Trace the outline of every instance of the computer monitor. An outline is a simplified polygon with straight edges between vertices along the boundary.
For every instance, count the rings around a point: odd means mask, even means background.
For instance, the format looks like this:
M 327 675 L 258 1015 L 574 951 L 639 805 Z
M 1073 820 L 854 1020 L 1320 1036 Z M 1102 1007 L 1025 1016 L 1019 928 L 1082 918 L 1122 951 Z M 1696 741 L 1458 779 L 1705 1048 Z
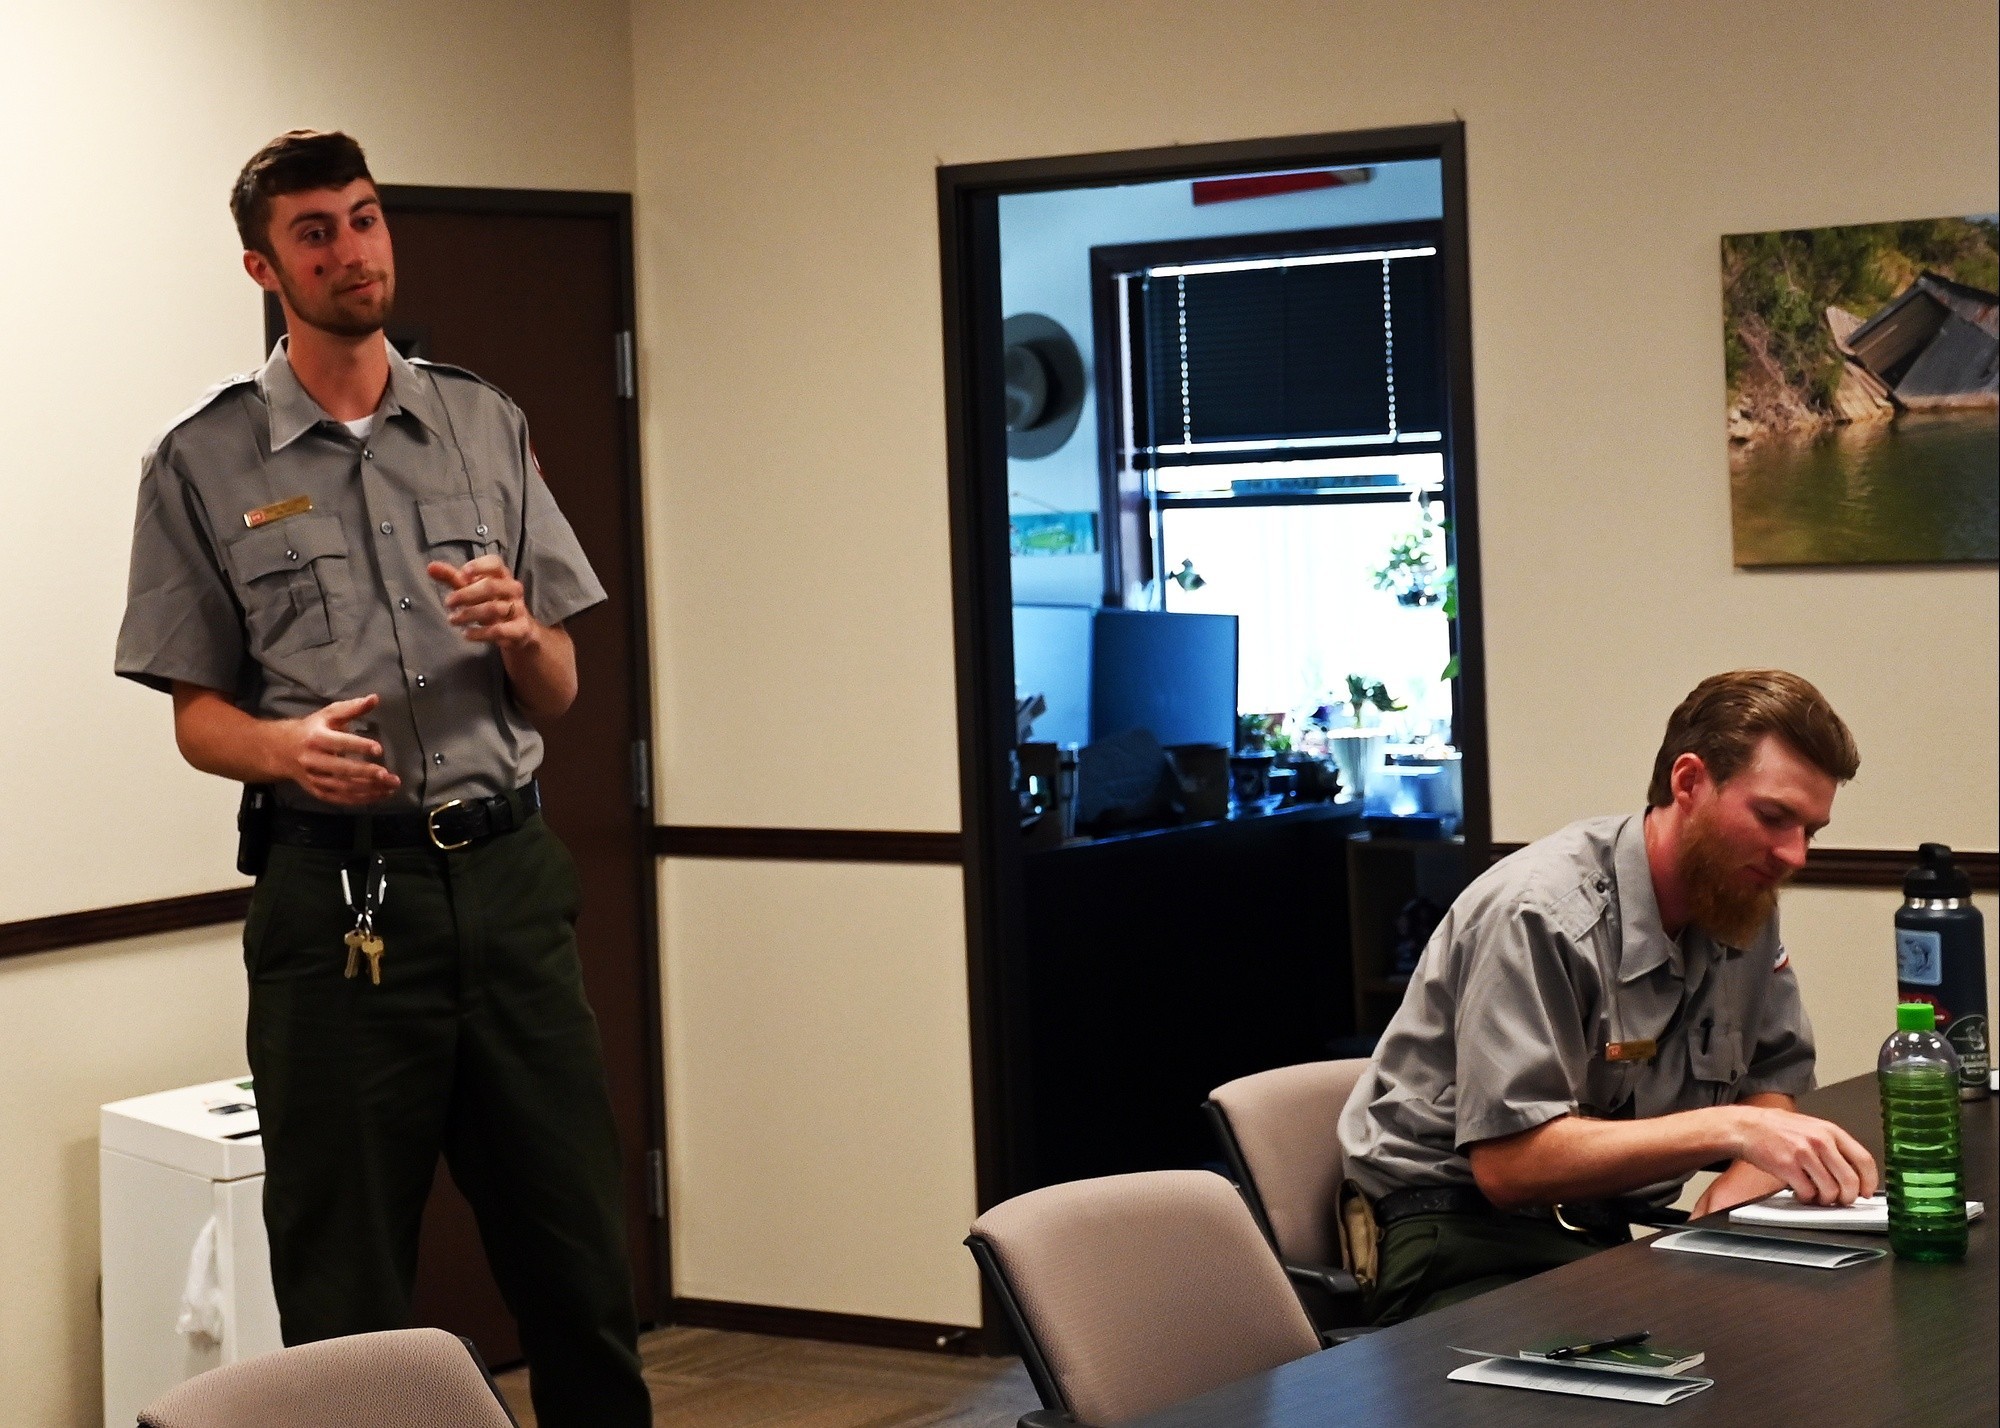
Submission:
M 1034 721 L 1032 739 L 1042 742 L 1084 744 L 1090 741 L 1089 705 L 1092 631 L 1098 609 L 1091 606 L 1017 604 L 1012 608 L 1016 695 L 1042 694 L 1047 710 Z
M 1200 743 L 1233 748 L 1237 708 L 1238 622 L 1236 616 L 1108 609 L 1100 609 L 1093 624 L 1090 693 L 1090 737 L 1094 741 L 1133 729 L 1146 729 L 1164 746 Z

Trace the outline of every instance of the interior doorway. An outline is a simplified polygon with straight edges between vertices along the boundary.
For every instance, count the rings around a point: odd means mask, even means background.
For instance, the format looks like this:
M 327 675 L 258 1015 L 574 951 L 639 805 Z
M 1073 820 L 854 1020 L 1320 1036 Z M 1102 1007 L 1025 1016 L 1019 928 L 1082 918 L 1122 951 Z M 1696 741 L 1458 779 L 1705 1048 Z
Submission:
M 640 1322 L 665 1319 L 668 1284 L 656 911 L 647 748 L 651 703 L 639 480 L 630 199 L 617 194 L 385 186 L 380 191 L 395 243 L 398 272 L 396 311 L 388 335 L 405 354 L 466 367 L 506 393 L 524 409 L 543 474 L 608 594 L 607 601 L 569 622 L 581 680 L 576 704 L 546 735 L 542 783 L 546 818 L 574 854 L 584 888 L 579 944 L 587 992 L 598 1021 L 623 1158 L 627 1234 Z M 440 1161 L 423 1229 L 414 1319 L 470 1337 L 495 1367 L 522 1359 L 518 1334 L 487 1268 L 471 1212 Z M 266 303 L 267 343 L 283 332 L 275 302 Z
M 1255 567 L 1267 546 L 1338 510 L 1410 512 L 1456 580 L 1452 615 L 1418 651 L 1463 784 L 1455 858 L 1477 865 L 1489 840 L 1462 126 L 1449 125 L 942 168 L 939 180 L 979 1201 L 983 1207 L 1053 1179 L 1137 1167 L 1106 1150 L 1104 1127 L 1148 1121 L 1137 1100 L 1178 1074 L 1165 1058 L 1189 1037 L 1206 1037 L 1218 1058 L 1190 1066 L 1140 1155 L 1160 1164 L 1195 1163 L 1188 1133 L 1215 1067 L 1326 1056 L 1326 1028 L 1345 1017 L 1358 1026 L 1357 983 L 1299 956 L 1290 971 L 1246 954 L 1274 901 L 1255 885 L 1277 872 L 1324 899 L 1299 913 L 1347 926 L 1346 861 L 1361 807 L 1304 809 L 1256 824 L 1181 809 L 1135 836 L 1076 838 L 1068 827 L 1038 850 L 1022 834 L 1039 813 L 1024 728 L 1049 713 L 1015 677 L 1049 648 L 1089 650 L 1088 698 L 1101 706 L 1108 649 L 1137 648 L 1134 667 L 1170 670 L 1184 699 L 1152 702 L 1150 717 L 1195 731 L 1214 754 L 1239 753 L 1250 645 L 1201 621 L 1253 619 L 1216 603 L 1198 565 Z M 1067 365 L 1043 322 L 1060 297 L 1034 302 L 1006 248 L 1010 211 L 1081 209 L 1113 192 L 1173 194 L 1179 206 L 1346 188 L 1382 196 L 1419 171 L 1431 176 L 1431 207 L 1329 203 L 1322 221 L 1273 224 L 1253 213 L 1166 233 L 1092 234 L 1060 279 L 1083 296 L 1054 318 L 1090 355 Z M 1371 323 L 1383 348 L 1427 311 L 1436 351 L 1405 346 L 1400 412 L 1392 356 L 1352 364 L 1312 334 Z M 1069 476 L 1030 439 L 1039 406 L 1076 424 Z M 1293 395 L 1273 397 L 1232 355 L 1261 347 L 1298 374 Z M 1235 1033 L 1260 1011 L 1290 1029 L 1253 1047 Z M 1223 702 L 1195 697 L 1191 660 L 1212 671 Z M 1087 374 L 1078 416 L 1057 398 L 1079 370 Z M 1021 371 L 1023 347 L 1046 353 L 1039 373 Z M 1028 603 L 1041 634 L 1017 648 Z M 1175 976 L 1210 990 L 1205 997 L 1161 985 Z M 1104 734 L 1084 718 L 1071 742 Z M 1407 603 L 1442 603 L 1436 586 Z

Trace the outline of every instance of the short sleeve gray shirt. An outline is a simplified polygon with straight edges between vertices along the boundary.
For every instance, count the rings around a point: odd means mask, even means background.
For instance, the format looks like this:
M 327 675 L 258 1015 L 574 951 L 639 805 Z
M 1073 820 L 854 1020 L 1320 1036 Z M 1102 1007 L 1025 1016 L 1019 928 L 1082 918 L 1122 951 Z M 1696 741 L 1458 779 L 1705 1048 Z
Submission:
M 1372 1197 L 1405 1187 L 1473 1184 L 1467 1148 L 1571 1114 L 1602 1118 L 1641 1118 L 1734 1101 L 1758 1092 L 1802 1093 L 1813 1085 L 1814 1041 L 1774 916 L 1746 948 L 1725 947 L 1692 927 L 1675 940 L 1666 937 L 1654 895 L 1641 815 L 1581 820 L 1495 864 L 1457 899 L 1426 947 L 1407 992 L 1338 1122 L 1349 1173 Z M 1651 1040 L 1657 1051 L 1644 1061 L 1606 1056 L 1610 1047 Z M 1662 1202 L 1677 1193 L 1679 1183 L 1634 1188 Z
M 226 382 L 170 427 L 143 463 L 126 611 L 117 644 L 116 673 L 164 690 L 179 681 L 223 691 L 259 718 L 299 718 L 337 700 L 377 693 L 382 702 L 366 721 L 402 787 L 381 808 L 410 808 L 501 792 L 524 783 L 541 764 L 543 740 L 512 696 L 497 646 L 470 642 L 446 620 L 445 588 L 425 573 L 431 560 L 459 566 L 481 554 L 498 553 L 523 583 L 530 612 L 543 624 L 557 624 L 604 599 L 604 591 L 538 471 L 522 411 L 495 388 L 457 369 L 407 361 L 390 349 L 390 379 L 369 435 L 359 438 L 317 406 L 292 373 L 282 341 L 259 374 Z M 293 807 L 320 807 L 293 784 L 278 795 Z

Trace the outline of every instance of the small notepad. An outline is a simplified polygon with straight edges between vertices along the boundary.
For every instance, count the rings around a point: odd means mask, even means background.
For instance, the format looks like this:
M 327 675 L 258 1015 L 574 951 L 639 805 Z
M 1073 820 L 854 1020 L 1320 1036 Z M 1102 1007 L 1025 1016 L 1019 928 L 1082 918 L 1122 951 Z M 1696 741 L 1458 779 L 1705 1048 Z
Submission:
M 1789 1189 L 1759 1201 L 1737 1207 L 1728 1212 L 1731 1223 L 1849 1232 L 1886 1233 L 1888 1228 L 1887 1199 L 1881 1195 L 1860 1198 L 1847 1206 L 1808 1205 L 1800 1203 Z M 1968 1220 L 1979 1218 L 1985 1207 L 1982 1201 L 1969 1201 L 1967 1205 Z
M 1699 1229 L 1663 1233 L 1650 1239 L 1651 1248 L 1835 1270 L 1884 1257 L 1887 1251 L 1878 1248 L 1858 1247 L 1728 1231 Z
M 1578 1366 L 1557 1361 L 1532 1361 L 1515 1358 L 1484 1358 L 1448 1373 L 1448 1380 L 1588 1397 L 1660 1405 L 1672 1404 L 1713 1386 L 1714 1380 L 1699 1376 L 1669 1377 L 1609 1371 Z

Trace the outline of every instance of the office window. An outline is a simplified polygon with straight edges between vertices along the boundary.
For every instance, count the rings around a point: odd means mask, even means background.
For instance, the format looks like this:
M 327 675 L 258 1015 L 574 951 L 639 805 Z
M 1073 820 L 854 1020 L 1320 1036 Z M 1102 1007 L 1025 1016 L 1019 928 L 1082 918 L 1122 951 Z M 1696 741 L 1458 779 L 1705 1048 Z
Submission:
M 1098 251 L 1099 333 L 1118 344 L 1099 376 L 1114 398 L 1104 483 L 1113 536 L 1107 555 L 1107 588 L 1131 607 L 1236 615 L 1240 620 L 1239 705 L 1244 712 L 1303 712 L 1344 694 L 1349 674 L 1384 683 L 1407 710 L 1408 731 L 1448 737 L 1452 721 L 1451 634 L 1444 604 L 1451 565 L 1442 311 L 1436 224 L 1405 224 L 1391 228 L 1280 235 L 1183 246 Z
M 1410 734 L 1449 737 L 1453 708 L 1451 686 L 1442 677 L 1452 652 L 1440 598 L 1414 604 L 1399 588 L 1377 589 L 1375 576 L 1398 541 L 1424 532 L 1424 519 L 1409 499 L 1388 502 L 1162 502 L 1161 515 L 1162 564 L 1169 572 L 1187 567 L 1201 578 L 1194 589 L 1166 579 L 1161 606 L 1169 611 L 1232 614 L 1239 618 L 1239 708 L 1246 712 L 1300 712 L 1343 694 L 1349 673 L 1382 681 L 1407 709 Z M 1442 573 L 1443 541 L 1431 524 L 1431 567 Z

